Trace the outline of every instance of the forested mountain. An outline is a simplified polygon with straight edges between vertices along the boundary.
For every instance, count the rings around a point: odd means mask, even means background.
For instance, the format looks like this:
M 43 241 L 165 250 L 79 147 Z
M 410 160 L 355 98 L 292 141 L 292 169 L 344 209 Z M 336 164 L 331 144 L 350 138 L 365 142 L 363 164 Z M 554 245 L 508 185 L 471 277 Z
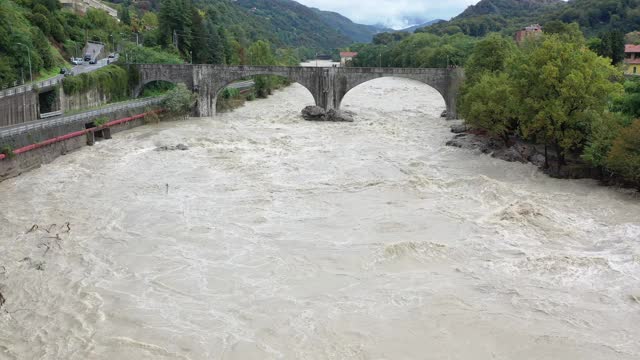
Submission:
M 483 36 L 491 32 L 497 32 L 501 31 L 512 32 L 523 26 L 533 23 L 540 22 L 540 17 L 547 11 L 560 7 L 564 4 L 561 0 L 482 0 L 475 5 L 470 6 L 458 16 L 454 17 L 451 21 L 447 21 L 422 29 L 417 30 L 417 32 L 428 32 L 438 34 L 453 34 L 461 32 L 467 35 L 476 36 Z
M 339 13 L 327 11 L 323 11 L 318 9 L 312 8 L 313 11 L 328 25 L 353 41 L 367 43 L 372 41 L 374 35 L 387 31 L 392 31 L 391 29 L 383 28 L 377 26 L 369 25 L 357 24 Z
M 307 7 L 294 1 L 288 0 L 192 0 L 195 5 L 206 11 L 215 12 L 216 22 L 241 37 L 246 37 L 249 41 L 266 40 L 279 46 L 303 47 L 319 50 L 328 50 L 345 46 L 353 42 L 370 42 L 374 35 L 381 32 L 391 30 L 374 26 L 357 24 L 340 14 Z M 141 0 L 133 2 L 126 0 L 110 0 L 114 3 L 134 7 L 137 12 L 156 11 L 160 9 L 160 0 Z
M 473 36 L 483 36 L 491 32 L 502 32 L 506 34 L 511 34 L 521 27 L 534 23 L 544 24 L 553 21 L 561 21 L 566 23 L 577 22 L 587 35 L 596 35 L 606 31 L 617 30 L 629 32 L 640 28 L 640 0 L 571 0 L 566 2 L 558 0 L 482 0 L 477 4 L 469 7 L 462 13 L 450 21 L 440 23 L 423 29 L 419 29 L 418 32 L 428 32 L 438 34 L 449 34 L 462 33 Z
M 420 29 L 439 23 L 445 21 L 445 20 L 440 19 L 436 19 L 421 24 L 412 26 L 401 30 L 399 31 L 412 33 L 419 29 Z
M 297 2 L 289 0 L 238 0 L 233 3 L 243 8 L 250 13 L 253 18 L 264 22 L 271 33 L 282 43 L 291 46 L 298 47 L 302 46 L 320 49 L 331 49 L 349 45 L 353 41 L 346 35 L 341 33 L 326 23 L 316 11 Z
M 483 0 L 474 5 L 470 6 L 454 19 L 463 19 L 477 16 L 488 15 L 500 15 L 506 17 L 519 17 L 531 15 L 531 13 L 539 11 L 554 5 L 559 5 L 564 2 L 561 0 Z

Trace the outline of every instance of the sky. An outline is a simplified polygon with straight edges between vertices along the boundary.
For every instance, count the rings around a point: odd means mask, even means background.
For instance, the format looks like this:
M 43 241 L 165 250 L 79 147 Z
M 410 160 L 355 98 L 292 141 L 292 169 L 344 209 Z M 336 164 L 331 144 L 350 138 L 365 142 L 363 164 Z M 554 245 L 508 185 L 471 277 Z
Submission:
M 457 15 L 461 12 L 468 6 L 478 2 L 480 0 L 295 0 L 305 5 L 318 8 L 322 10 L 335 11 L 349 18 L 356 23 L 367 24 L 383 24 L 396 29 L 399 29 L 414 25 L 411 21 L 407 21 L 407 18 L 413 18 L 417 17 L 425 20 L 442 19 L 447 20 Z

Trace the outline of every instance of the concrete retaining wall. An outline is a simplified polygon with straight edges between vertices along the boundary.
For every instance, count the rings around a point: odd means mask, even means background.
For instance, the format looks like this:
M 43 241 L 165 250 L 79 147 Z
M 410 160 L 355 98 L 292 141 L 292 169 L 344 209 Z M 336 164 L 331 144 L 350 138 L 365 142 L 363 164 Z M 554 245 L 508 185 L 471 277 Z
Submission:
M 60 95 L 61 109 L 65 112 L 74 111 L 96 107 L 106 104 L 110 101 L 110 98 L 95 88 L 81 94 L 67 95 L 62 92 L 61 90 Z
M 39 102 L 38 93 L 34 91 L 27 91 L 25 92 L 0 98 L 0 127 L 18 124 L 37 119 L 39 112 Z

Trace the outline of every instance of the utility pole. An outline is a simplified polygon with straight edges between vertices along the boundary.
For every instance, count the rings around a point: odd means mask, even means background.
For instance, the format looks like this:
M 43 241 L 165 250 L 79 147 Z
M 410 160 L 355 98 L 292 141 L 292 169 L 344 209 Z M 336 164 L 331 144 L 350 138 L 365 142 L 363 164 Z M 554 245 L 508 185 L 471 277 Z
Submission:
M 136 46 L 140 46 L 139 43 L 139 34 L 138 32 L 134 33 L 136 34 Z
M 21 43 L 15 43 L 24 47 L 27 48 L 28 58 L 29 67 L 30 75 L 30 82 L 33 82 L 32 69 L 30 55 L 30 48 L 27 46 Z
M 379 66 L 377 67 L 381 67 L 381 53 L 379 53 Z

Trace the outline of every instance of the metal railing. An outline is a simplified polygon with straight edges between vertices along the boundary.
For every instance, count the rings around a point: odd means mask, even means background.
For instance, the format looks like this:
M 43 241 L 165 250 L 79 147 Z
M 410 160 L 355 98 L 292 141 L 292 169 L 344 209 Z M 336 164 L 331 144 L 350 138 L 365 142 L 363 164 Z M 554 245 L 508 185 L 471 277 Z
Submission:
M 40 119 L 52 118 L 53 117 L 61 116 L 63 115 L 63 111 L 61 110 L 57 110 L 59 111 L 55 111 L 46 113 L 41 113 L 40 115 Z
M 166 97 L 163 96 L 155 98 L 110 106 L 105 108 L 81 113 L 69 116 L 64 116 L 60 118 L 34 122 L 4 129 L 0 128 L 0 141 L 5 138 L 33 131 L 38 130 L 65 125 L 89 119 L 116 111 L 132 109 L 161 103 Z

